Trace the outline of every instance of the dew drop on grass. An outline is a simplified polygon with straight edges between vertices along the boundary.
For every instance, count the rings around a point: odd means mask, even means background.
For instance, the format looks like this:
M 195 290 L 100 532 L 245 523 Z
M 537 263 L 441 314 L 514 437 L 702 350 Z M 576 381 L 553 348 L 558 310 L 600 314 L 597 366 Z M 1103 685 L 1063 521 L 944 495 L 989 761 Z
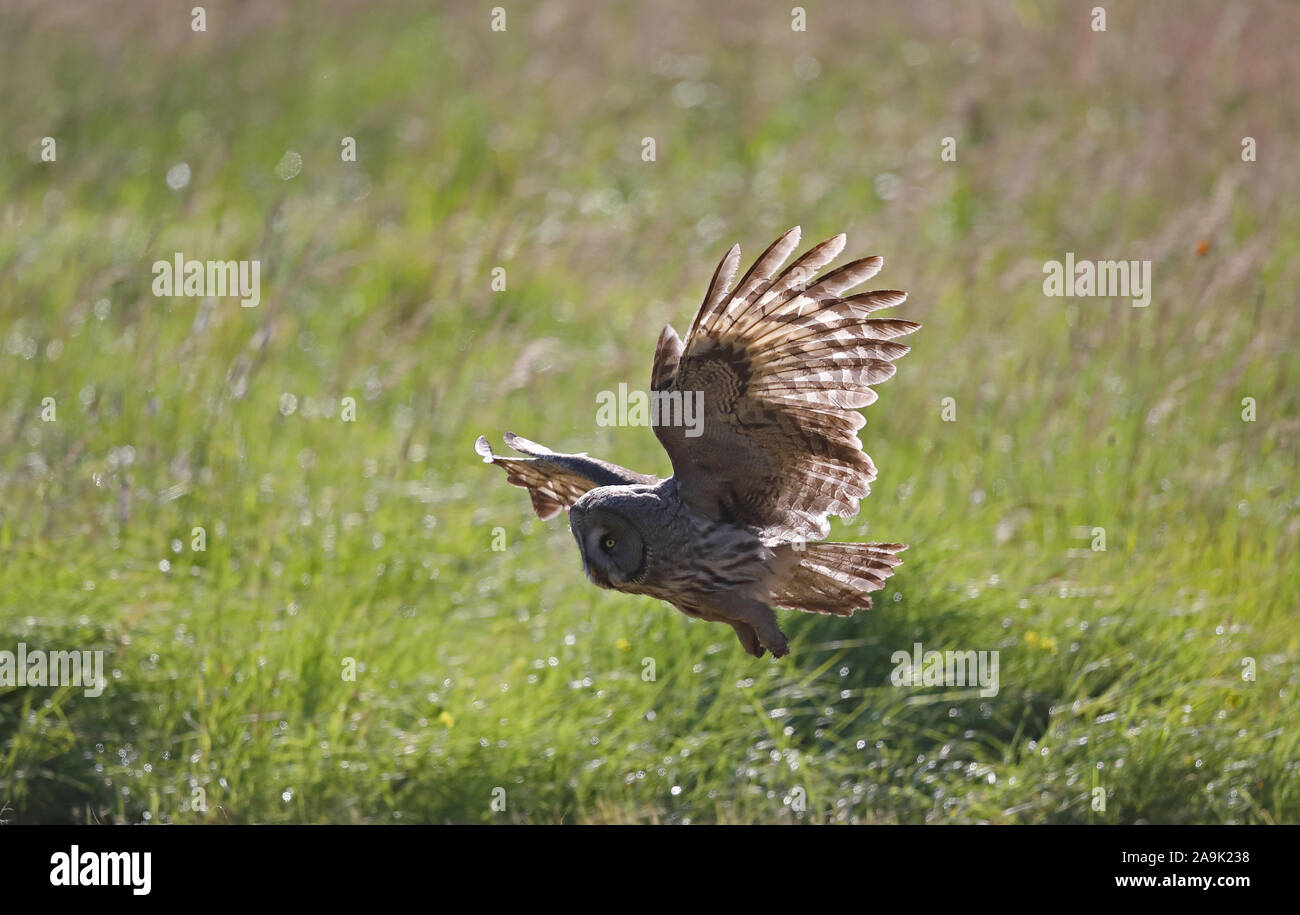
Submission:
M 190 166 L 186 163 L 182 162 L 174 165 L 167 171 L 165 180 L 168 187 L 173 190 L 178 191 L 184 188 L 190 183 L 191 175 L 191 171 Z
M 879 198 L 887 201 L 896 199 L 902 191 L 902 181 L 898 176 L 892 173 L 882 173 L 874 180 L 874 189 Z M 983 492 L 980 492 L 980 503 L 982 503 Z
M 301 154 L 292 150 L 288 150 L 284 154 L 275 168 L 275 173 L 278 178 L 287 181 L 293 179 L 302 171 L 303 161 Z

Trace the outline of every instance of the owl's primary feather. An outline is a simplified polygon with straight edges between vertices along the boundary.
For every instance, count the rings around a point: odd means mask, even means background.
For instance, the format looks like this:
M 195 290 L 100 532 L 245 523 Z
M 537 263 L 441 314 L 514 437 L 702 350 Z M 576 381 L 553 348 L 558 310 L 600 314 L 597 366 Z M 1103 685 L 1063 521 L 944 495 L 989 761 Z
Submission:
M 478 436 L 474 449 L 488 463 L 494 463 L 506 470 L 508 483 L 528 489 L 536 514 L 543 520 L 549 520 L 568 508 L 586 492 L 596 487 L 652 483 L 659 479 L 651 475 L 640 474 L 609 462 L 591 458 L 584 453 L 574 454 L 557 453 L 508 431 L 504 437 L 506 444 L 516 451 L 529 456 L 522 459 L 496 456 L 485 436 Z
M 545 520 L 567 508 L 587 573 L 598 586 L 664 598 L 692 617 L 729 623 L 750 654 L 786 654 L 786 642 L 770 606 L 845 616 L 872 605 L 870 596 L 893 572 L 906 545 L 891 543 L 804 543 L 828 535 L 830 514 L 852 519 L 877 472 L 857 437 L 865 419 L 856 411 L 877 399 L 871 386 L 889 379 L 908 347 L 894 340 L 920 327 L 909 321 L 870 318 L 875 311 L 905 302 L 906 293 L 891 290 L 841 295 L 877 274 L 883 262 L 878 256 L 858 260 L 817 276 L 845 247 L 843 234 L 818 244 L 781 270 L 801 239 L 798 226 L 772 244 L 733 288 L 741 252 L 733 245 L 717 268 L 684 342 L 669 325 L 657 339 L 650 390 L 671 396 L 702 393 L 703 415 L 697 427 L 659 423 L 654 430 L 672 462 L 674 476 L 663 480 L 585 456 L 559 454 L 511 434 L 505 440 L 526 458 L 496 457 L 482 436 L 475 445 L 480 456 L 505 468 L 508 481 L 529 490 L 537 514 Z

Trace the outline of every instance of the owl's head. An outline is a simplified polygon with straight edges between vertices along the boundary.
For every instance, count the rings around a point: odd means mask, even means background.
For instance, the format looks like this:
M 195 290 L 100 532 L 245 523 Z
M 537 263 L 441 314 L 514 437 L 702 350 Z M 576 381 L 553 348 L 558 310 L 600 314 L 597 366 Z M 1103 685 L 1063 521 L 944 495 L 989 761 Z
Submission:
M 585 494 L 570 508 L 570 526 L 578 544 L 585 571 L 593 583 L 604 588 L 622 590 L 641 581 L 646 575 L 647 550 L 638 497 L 643 495 L 629 490 L 642 488 L 621 486 L 594 489 Z

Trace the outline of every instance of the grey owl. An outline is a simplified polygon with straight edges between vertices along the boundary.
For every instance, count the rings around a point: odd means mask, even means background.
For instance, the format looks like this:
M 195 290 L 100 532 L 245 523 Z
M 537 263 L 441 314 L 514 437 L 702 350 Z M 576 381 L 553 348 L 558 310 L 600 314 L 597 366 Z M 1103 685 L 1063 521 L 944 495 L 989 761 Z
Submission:
M 868 592 L 879 590 L 900 562 L 901 543 L 807 543 L 829 535 L 828 515 L 853 518 L 877 471 L 857 437 L 865 421 L 858 410 L 877 400 L 871 385 L 888 380 L 908 347 L 894 340 L 918 329 L 916 322 L 868 317 L 907 299 L 901 291 L 878 291 L 842 296 L 880 271 L 882 257 L 863 258 L 817 276 L 846 246 L 843 233 L 819 244 L 780 271 L 802 235 L 797 226 L 775 241 L 732 289 L 741 251 L 734 245 L 720 263 L 684 341 L 667 325 L 655 349 L 649 397 L 665 407 L 652 425 L 672 464 L 673 475 L 664 480 L 581 454 L 560 454 L 508 432 L 504 439 L 522 458 L 498 457 L 481 435 L 474 448 L 486 461 L 504 467 L 509 483 L 528 489 L 536 514 L 545 521 L 566 508 L 588 578 L 600 587 L 661 598 L 691 617 L 730 624 L 747 652 L 761 658 L 766 648 L 778 659 L 789 651 L 772 606 L 841 616 L 872 607 Z M 693 429 L 674 419 L 674 394 L 702 405 L 702 422 Z

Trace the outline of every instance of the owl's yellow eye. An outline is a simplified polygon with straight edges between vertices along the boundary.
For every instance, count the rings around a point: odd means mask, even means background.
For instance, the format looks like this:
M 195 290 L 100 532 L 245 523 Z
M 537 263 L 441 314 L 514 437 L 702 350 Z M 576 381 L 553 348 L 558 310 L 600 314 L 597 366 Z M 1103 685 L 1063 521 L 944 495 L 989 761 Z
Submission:
M 607 550 L 613 549 L 616 544 L 615 538 L 610 537 L 606 537 L 602 543 L 603 548 Z

